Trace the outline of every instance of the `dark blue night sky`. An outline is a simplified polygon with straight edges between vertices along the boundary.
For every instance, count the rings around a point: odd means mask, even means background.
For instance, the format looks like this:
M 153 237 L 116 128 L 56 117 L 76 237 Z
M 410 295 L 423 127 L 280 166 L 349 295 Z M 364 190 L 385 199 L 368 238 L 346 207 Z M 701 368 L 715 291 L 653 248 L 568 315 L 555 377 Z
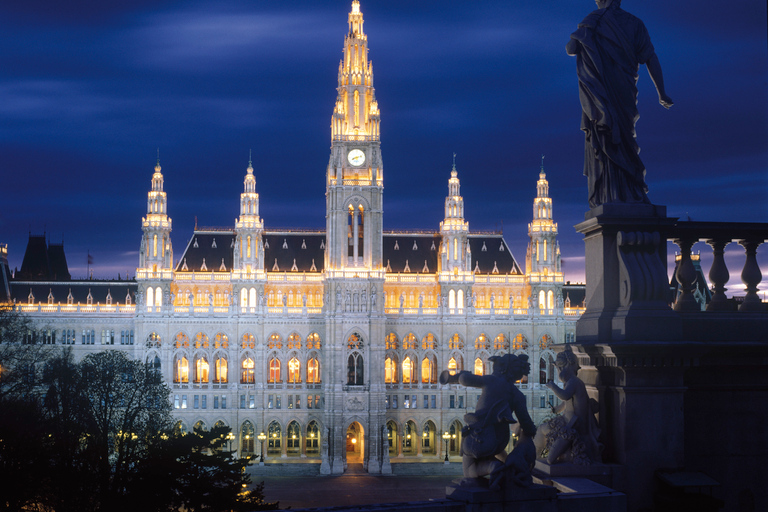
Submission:
M 158 146 L 174 228 L 172 236 L 178 257 L 195 226 L 233 226 L 251 148 L 265 227 L 325 227 L 324 175 L 329 156 L 331 115 L 336 95 L 337 73 L 351 0 L 245 1 L 133 1 L 129 2 L 28 0 L 0 5 L 0 169 L 3 180 L 0 243 L 8 243 L 10 267 L 20 267 L 29 231 L 64 242 L 73 276 L 84 277 L 87 250 L 94 256 L 94 277 L 110 278 L 135 272 L 146 200 Z M 382 121 L 385 190 L 385 229 L 438 229 L 454 151 L 471 230 L 502 230 L 517 259 L 523 264 L 536 181 L 543 153 L 560 234 L 566 280 L 583 280 L 583 242 L 573 229 L 587 208 L 575 62 L 563 49 L 577 23 L 596 6 L 589 0 L 448 2 L 443 1 L 361 0 Z M 652 202 L 667 205 L 669 215 L 691 219 L 768 222 L 768 47 L 766 0 L 624 0 L 622 7 L 645 21 L 661 61 L 668 93 L 677 103 L 669 112 L 660 106 L 646 70 L 641 68 L 638 133 Z M 731 245 L 732 273 L 741 272 L 741 248 Z M 765 279 L 768 260 L 763 249 L 760 259 Z M 742 288 L 734 274 L 729 286 L 736 292 Z

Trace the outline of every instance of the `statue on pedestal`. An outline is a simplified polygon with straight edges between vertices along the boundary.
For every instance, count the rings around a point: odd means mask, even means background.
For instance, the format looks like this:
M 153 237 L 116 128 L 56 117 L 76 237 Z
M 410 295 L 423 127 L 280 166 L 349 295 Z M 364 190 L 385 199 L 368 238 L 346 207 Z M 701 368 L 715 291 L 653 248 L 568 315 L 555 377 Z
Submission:
M 492 375 L 476 375 L 466 370 L 452 376 L 447 369 L 440 374 L 440 384 L 458 384 L 482 389 L 475 412 L 464 415 L 466 425 L 462 431 L 463 436 L 461 446 L 464 479 L 461 485 L 470 486 L 485 486 L 485 476 L 489 477 L 488 486 L 497 491 L 505 480 L 521 487 L 530 487 L 532 483 L 530 471 L 535 459 L 533 440 L 536 429 L 527 411 L 525 395 L 515 386 L 515 382 L 531 372 L 527 355 L 506 354 L 489 358 L 493 366 Z M 505 449 L 510 439 L 510 425 L 519 422 L 522 430 L 521 438 L 514 450 L 507 456 Z
M 555 363 L 558 369 L 559 377 L 564 385 L 563 389 L 549 380 L 546 385 L 562 402 L 552 410 L 558 415 L 541 423 L 534 439 L 537 457 L 547 450 L 546 462 L 550 464 L 561 462 L 569 462 L 579 465 L 587 465 L 601 462 L 600 454 L 601 446 L 598 442 L 599 431 L 595 417 L 597 403 L 588 396 L 585 385 L 576 375 L 579 368 L 577 356 L 568 348 L 558 354 Z
M 660 104 L 668 109 L 674 104 L 665 91 L 662 70 L 646 28 L 642 21 L 620 8 L 621 0 L 596 0 L 598 9 L 589 14 L 578 26 L 566 46 L 566 53 L 577 57 L 577 71 L 579 82 L 579 94 L 583 112 L 581 128 L 585 133 L 584 175 L 588 177 L 589 203 L 592 208 L 607 203 L 648 203 L 644 165 L 638 155 L 639 149 L 636 139 L 635 125 L 639 117 L 637 107 L 637 84 L 639 64 L 645 64 L 657 90 Z

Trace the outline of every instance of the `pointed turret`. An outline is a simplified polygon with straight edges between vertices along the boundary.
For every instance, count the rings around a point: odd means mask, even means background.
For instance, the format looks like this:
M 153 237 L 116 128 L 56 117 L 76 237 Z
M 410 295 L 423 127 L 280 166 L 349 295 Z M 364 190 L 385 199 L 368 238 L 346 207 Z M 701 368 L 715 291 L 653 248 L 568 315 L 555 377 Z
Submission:
M 464 207 L 463 198 L 460 194 L 460 183 L 457 172 L 454 153 L 453 166 L 451 172 L 451 176 L 448 183 L 449 193 L 445 200 L 445 214 L 444 219 L 440 224 L 440 232 L 442 236 L 441 261 L 441 271 L 452 273 L 471 270 L 471 253 L 467 242 L 468 230 L 468 222 L 464 220 Z
M 250 157 L 244 181 L 244 191 L 241 195 L 240 202 L 240 215 L 235 224 L 236 240 L 234 251 L 234 268 L 246 274 L 251 274 L 259 270 L 263 270 L 263 254 L 264 250 L 262 241 L 263 227 L 263 221 L 259 216 L 259 196 L 255 189 L 256 183 L 252 161 Z

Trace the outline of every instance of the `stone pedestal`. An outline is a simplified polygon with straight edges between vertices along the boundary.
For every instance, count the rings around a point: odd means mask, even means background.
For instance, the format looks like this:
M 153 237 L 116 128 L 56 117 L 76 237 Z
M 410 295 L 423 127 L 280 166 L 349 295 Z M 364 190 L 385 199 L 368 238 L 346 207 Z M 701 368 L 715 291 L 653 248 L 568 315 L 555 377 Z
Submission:
M 666 217 L 666 207 L 647 204 L 604 204 L 586 212 L 584 221 L 576 226 L 577 231 L 585 235 L 585 261 L 587 308 L 577 323 L 576 336 L 579 342 L 607 342 L 611 341 L 676 340 L 683 334 L 679 317 L 669 306 L 669 283 L 666 266 L 666 238 L 664 232 L 676 220 Z
M 524 488 L 512 487 L 498 491 L 494 491 L 482 486 L 473 487 L 460 485 L 461 480 L 456 480 L 453 485 L 446 487 L 446 495 L 448 499 L 464 503 L 466 512 L 501 512 L 505 511 L 534 512 L 558 512 L 557 497 L 558 491 L 553 487 L 542 485 L 535 485 L 530 488 Z

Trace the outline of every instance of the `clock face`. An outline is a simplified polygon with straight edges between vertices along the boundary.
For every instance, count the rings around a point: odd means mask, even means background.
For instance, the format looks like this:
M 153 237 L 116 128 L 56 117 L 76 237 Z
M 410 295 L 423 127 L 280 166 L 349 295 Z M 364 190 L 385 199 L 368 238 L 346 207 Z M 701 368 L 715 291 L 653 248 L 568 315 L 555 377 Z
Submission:
M 365 153 L 359 149 L 352 149 L 348 154 L 348 160 L 351 165 L 356 167 L 362 165 L 365 161 Z

